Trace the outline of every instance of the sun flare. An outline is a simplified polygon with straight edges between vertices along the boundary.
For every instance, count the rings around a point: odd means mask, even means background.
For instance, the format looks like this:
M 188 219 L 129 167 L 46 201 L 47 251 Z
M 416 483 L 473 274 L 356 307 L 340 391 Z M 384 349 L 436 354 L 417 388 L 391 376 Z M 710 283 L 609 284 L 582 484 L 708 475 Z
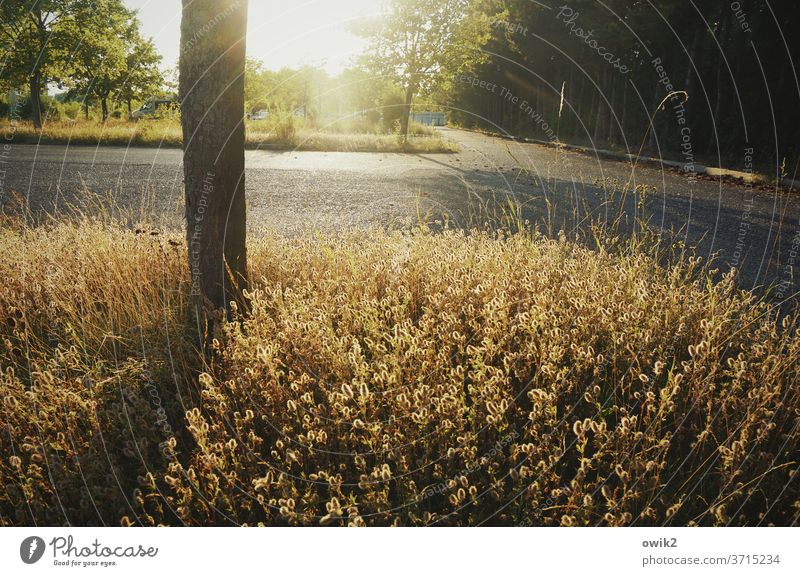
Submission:
M 384 4 L 384 0 L 309 0 L 302 2 L 287 0 L 270 1 L 257 0 L 249 2 L 247 47 L 248 57 L 262 60 L 266 68 L 274 70 L 305 65 L 319 65 L 330 74 L 336 74 L 346 67 L 353 57 L 364 48 L 366 42 L 348 31 L 349 25 L 357 19 L 381 14 Z M 125 0 L 126 6 L 138 10 L 145 35 L 152 36 L 157 48 L 164 56 L 164 66 L 175 66 L 179 52 L 181 4 L 179 0 Z

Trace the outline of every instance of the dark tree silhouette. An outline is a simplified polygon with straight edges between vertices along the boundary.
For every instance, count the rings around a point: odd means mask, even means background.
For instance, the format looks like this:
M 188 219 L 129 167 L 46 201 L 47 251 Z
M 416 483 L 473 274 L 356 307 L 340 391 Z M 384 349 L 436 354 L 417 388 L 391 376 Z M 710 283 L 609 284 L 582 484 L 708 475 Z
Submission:
M 241 294 L 247 283 L 245 236 L 246 224 L 244 175 L 244 83 L 247 0 L 183 0 L 179 89 L 181 101 L 188 252 L 192 281 L 192 292 L 200 322 L 205 323 L 212 311 L 223 308 L 230 313 L 230 301 L 241 301 Z
M 667 153 L 684 160 L 686 127 L 691 130 L 691 156 L 704 155 L 709 162 L 732 161 L 734 166 L 744 163 L 744 150 L 752 147 L 761 164 L 775 166 L 787 159 L 786 171 L 793 176 L 800 156 L 800 86 L 796 67 L 800 59 L 800 44 L 792 39 L 800 21 L 796 3 L 759 0 L 705 0 L 698 2 L 631 0 L 572 0 L 567 3 L 539 3 L 528 0 L 483 0 L 482 6 L 489 14 L 503 10 L 503 18 L 494 25 L 484 50 L 489 60 L 473 66 L 453 79 L 449 102 L 453 119 L 466 126 L 475 126 L 548 140 L 557 136 L 563 141 L 604 147 L 611 142 L 635 153 L 644 135 L 649 132 L 649 154 Z M 650 130 L 650 117 L 668 91 L 665 84 L 689 94 L 688 102 L 676 96 L 654 118 L 654 130 Z M 471 85 L 474 78 L 496 88 L 492 91 Z M 561 89 L 564 85 L 566 103 L 561 114 Z

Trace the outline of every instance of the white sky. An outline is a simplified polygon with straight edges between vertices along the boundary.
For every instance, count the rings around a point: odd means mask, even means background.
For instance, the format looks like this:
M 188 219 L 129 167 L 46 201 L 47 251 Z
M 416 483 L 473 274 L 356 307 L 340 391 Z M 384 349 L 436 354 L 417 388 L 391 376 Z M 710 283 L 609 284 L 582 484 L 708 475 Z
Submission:
M 347 32 L 348 23 L 359 18 L 379 14 L 383 4 L 383 0 L 249 0 L 247 50 L 248 56 L 262 60 L 266 68 L 274 70 L 306 64 L 321 65 L 331 74 L 338 74 L 364 47 L 364 40 Z M 179 53 L 181 0 L 123 0 L 128 7 L 139 10 L 143 34 L 152 38 L 163 57 L 162 67 L 175 69 Z

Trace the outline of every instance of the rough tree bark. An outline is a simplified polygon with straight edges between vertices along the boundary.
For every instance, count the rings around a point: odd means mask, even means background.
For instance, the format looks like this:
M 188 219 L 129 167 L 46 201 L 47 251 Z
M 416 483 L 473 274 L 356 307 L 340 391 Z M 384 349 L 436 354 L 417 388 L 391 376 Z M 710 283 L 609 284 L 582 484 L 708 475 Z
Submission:
M 43 81 L 41 68 L 42 62 L 46 61 L 46 54 L 48 43 L 48 31 L 45 24 L 45 20 L 41 3 L 37 2 L 31 5 L 30 14 L 34 19 L 34 24 L 38 38 L 39 46 L 32 52 L 38 56 L 33 62 L 29 78 L 29 85 L 33 124 L 36 129 L 41 129 L 42 125 L 42 117 L 41 94 Z
M 31 105 L 32 115 L 31 115 L 33 124 L 36 129 L 40 129 L 42 127 L 41 116 L 41 75 L 37 70 L 29 77 L 29 85 Z
M 403 107 L 402 109 L 401 124 L 401 136 L 404 141 L 407 141 L 410 122 L 410 114 L 413 101 L 413 97 L 416 90 L 416 85 L 411 81 L 406 88 Z
M 213 320 L 215 311 L 221 309 L 230 315 L 232 301 L 242 304 L 242 292 L 247 286 L 245 235 L 246 225 L 244 175 L 244 83 L 247 0 L 182 0 L 181 46 L 179 84 L 184 156 L 185 207 L 188 251 L 192 282 L 192 293 L 201 329 L 205 331 Z
M 105 123 L 107 122 L 109 114 L 108 105 L 107 101 L 108 97 L 107 95 L 101 95 L 100 100 L 101 98 L 101 106 L 102 122 Z

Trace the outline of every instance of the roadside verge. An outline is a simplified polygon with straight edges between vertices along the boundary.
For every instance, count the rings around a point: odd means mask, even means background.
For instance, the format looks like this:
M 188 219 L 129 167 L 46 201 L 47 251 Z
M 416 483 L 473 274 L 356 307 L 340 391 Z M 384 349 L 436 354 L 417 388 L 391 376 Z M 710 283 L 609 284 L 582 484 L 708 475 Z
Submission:
M 541 145 L 551 148 L 559 148 L 594 155 L 599 157 L 632 163 L 652 165 L 670 168 L 686 173 L 685 163 L 661 158 L 642 156 L 637 159 L 636 154 L 625 154 L 609 150 L 592 148 L 558 142 L 554 142 L 465 128 L 458 128 L 465 130 L 517 142 Z M 702 165 L 695 162 L 692 173 L 713 178 L 738 180 L 744 183 L 762 186 L 774 186 L 779 185 L 788 190 L 800 191 L 800 180 L 786 177 L 779 179 L 752 171 L 742 171 Z

